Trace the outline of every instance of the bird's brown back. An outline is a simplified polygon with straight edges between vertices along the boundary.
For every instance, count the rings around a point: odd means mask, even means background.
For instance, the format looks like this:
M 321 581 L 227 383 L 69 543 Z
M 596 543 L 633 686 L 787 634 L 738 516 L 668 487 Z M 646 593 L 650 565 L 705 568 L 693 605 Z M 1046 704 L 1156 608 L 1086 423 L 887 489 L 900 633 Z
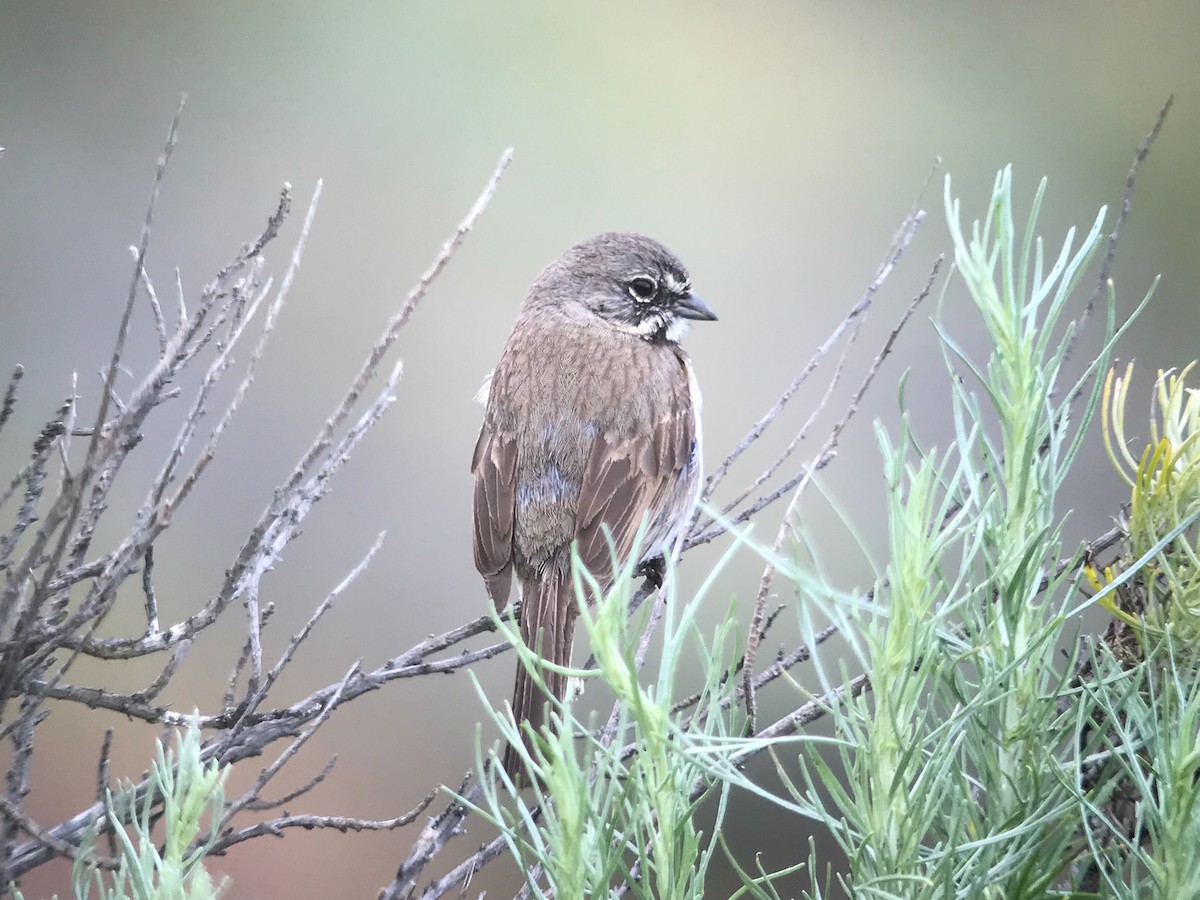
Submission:
M 650 442 L 634 461 L 646 474 L 675 473 L 684 466 L 694 434 L 685 356 L 676 345 L 649 342 L 637 336 L 619 332 L 595 320 L 557 310 L 525 310 L 516 323 L 491 381 L 485 429 L 512 443 L 516 454 L 516 503 L 520 509 L 513 535 L 513 561 L 524 578 L 552 560 L 561 561 L 577 533 L 580 492 L 598 438 L 617 448 L 670 424 L 678 434 L 669 441 Z M 538 365 L 549 358 L 555 365 Z

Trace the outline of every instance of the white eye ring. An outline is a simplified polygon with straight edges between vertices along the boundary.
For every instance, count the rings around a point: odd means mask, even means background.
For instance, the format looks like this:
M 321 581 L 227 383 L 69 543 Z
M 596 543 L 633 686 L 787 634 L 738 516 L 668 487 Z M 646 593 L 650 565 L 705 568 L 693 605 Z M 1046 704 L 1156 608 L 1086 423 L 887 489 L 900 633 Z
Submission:
M 639 275 L 630 280 L 628 287 L 629 292 L 635 301 L 642 303 L 650 302 L 657 295 L 659 286 L 655 279 L 647 275 Z

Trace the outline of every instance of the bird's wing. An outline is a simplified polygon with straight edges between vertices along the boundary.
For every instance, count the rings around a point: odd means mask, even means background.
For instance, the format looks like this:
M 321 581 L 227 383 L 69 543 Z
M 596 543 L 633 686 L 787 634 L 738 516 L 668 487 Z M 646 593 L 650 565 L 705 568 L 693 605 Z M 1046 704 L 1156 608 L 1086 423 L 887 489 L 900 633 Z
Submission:
M 650 522 L 639 555 L 654 551 L 677 516 L 687 514 L 687 509 L 665 511 L 664 504 L 673 503 L 681 494 L 676 489 L 681 474 L 688 464 L 694 450 L 695 422 L 690 394 L 683 390 L 669 406 L 660 408 L 659 414 L 641 434 L 623 437 L 609 433 L 597 435 L 583 479 L 576 519 L 576 536 L 580 558 L 590 572 L 604 583 L 612 572 L 613 551 L 619 561 L 628 561 L 639 528 L 648 516 Z
M 493 430 L 489 422 L 485 420 L 473 455 L 472 470 L 474 477 L 473 524 L 473 547 L 476 567 L 485 580 L 489 595 L 499 610 L 503 610 L 509 599 L 512 575 L 513 534 L 516 487 L 517 449 L 515 436 Z

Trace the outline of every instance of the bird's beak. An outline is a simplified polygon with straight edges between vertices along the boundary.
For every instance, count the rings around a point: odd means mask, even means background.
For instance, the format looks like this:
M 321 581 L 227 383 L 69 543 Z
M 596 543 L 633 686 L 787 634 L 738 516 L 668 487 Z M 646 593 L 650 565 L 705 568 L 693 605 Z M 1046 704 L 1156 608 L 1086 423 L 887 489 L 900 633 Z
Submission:
M 718 317 L 701 298 L 691 292 L 677 299 L 674 308 L 674 312 L 678 317 L 687 319 L 709 321 L 715 321 Z

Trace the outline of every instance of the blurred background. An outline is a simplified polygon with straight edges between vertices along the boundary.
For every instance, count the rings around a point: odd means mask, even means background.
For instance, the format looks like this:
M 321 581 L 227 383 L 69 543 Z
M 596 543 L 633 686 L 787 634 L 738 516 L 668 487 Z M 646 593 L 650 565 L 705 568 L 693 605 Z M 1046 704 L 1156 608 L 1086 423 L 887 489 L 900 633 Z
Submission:
M 917 201 L 930 212 L 924 227 L 879 297 L 842 389 L 808 443 L 818 447 L 891 326 L 946 247 L 941 178 L 951 172 L 967 218 L 983 214 L 996 169 L 1013 163 L 1017 195 L 1027 204 L 1043 174 L 1051 179 L 1040 229 L 1055 250 L 1070 224 L 1087 229 L 1101 204 L 1119 202 L 1133 153 L 1172 91 L 1176 106 L 1141 176 L 1115 270 L 1119 310 L 1128 314 L 1160 272 L 1158 294 L 1118 351 L 1139 364 L 1134 397 L 1147 397 L 1154 370 L 1195 359 L 1200 318 L 1200 4 L 1179 2 L 917 3 L 391 3 L 0 3 L 0 280 L 0 372 L 26 366 L 17 414 L 0 441 L 0 473 L 12 473 L 78 372 L 82 407 L 90 416 L 122 308 L 154 166 L 181 93 L 189 100 L 159 207 L 147 267 L 165 295 L 177 266 L 190 297 L 261 228 L 285 180 L 295 186 L 297 211 L 267 256 L 281 272 L 318 178 L 325 188 L 300 275 L 248 399 L 204 481 L 158 549 L 158 590 L 165 618 L 185 616 L 212 595 L 252 524 L 341 396 L 378 333 L 476 197 L 505 147 L 516 157 L 492 205 L 405 331 L 396 352 L 406 365 L 397 400 L 263 585 L 277 611 L 267 635 L 276 653 L 384 529 L 384 550 L 320 626 L 275 694 L 287 703 L 340 678 L 356 659 L 368 667 L 482 612 L 485 594 L 471 562 L 469 462 L 482 411 L 470 400 L 498 355 L 527 284 L 567 245 L 598 230 L 639 230 L 662 240 L 685 261 L 720 322 L 693 328 L 687 343 L 704 389 L 706 456 L 711 463 L 733 447 L 870 283 L 899 223 Z M 486 718 L 466 675 L 398 682 L 345 708 L 293 762 L 293 786 L 339 755 L 333 775 L 292 810 L 384 818 L 409 810 L 436 783 L 458 784 L 474 753 L 475 723 Z M 930 324 L 931 301 L 909 326 L 821 481 L 870 546 L 881 547 L 883 488 L 871 423 L 897 429 L 897 381 L 909 369 L 908 401 L 924 443 L 946 445 L 946 377 Z M 374 897 L 406 855 L 423 821 L 387 834 L 296 833 L 251 843 L 214 862 L 236 898 L 296 896 Z M 137 777 L 150 761 L 155 734 L 106 714 L 61 705 L 44 725 L 28 809 L 48 827 L 91 802 L 103 729 L 117 726 L 113 776 Z M 167 698 L 177 710 L 214 709 L 242 639 L 243 617 L 236 609 L 198 644 Z M 808 852 L 808 824 L 740 800 L 728 828 L 734 848 L 778 869 Z M 1094 439 L 1072 483 L 1068 539 L 1103 533 L 1125 492 Z M 122 534 L 180 414 L 166 409 L 123 475 L 97 553 Z M 871 584 L 871 574 L 837 515 L 814 495 L 803 511 L 831 573 L 847 587 Z M 747 619 L 762 565 L 738 556 L 711 599 L 714 618 L 734 596 Z M 137 688 L 153 670 L 92 665 L 73 672 L 119 690 Z M 26 879 L 26 897 L 69 894 L 69 867 L 56 862 Z M 514 659 L 507 654 L 475 670 L 495 704 L 508 697 Z M 476 819 L 427 873 L 445 872 L 491 835 Z M 476 877 L 470 894 L 511 895 L 517 874 L 506 859 Z M 825 387 L 821 377 L 801 394 L 769 446 L 783 447 Z M 975 318 L 952 287 L 945 317 L 966 346 L 979 347 Z M 144 307 L 135 323 L 131 367 L 154 358 L 154 336 Z M 133 594 L 106 626 L 114 633 L 141 627 L 141 600 Z M 729 478 L 727 495 L 747 484 L 770 455 L 765 448 Z M 697 581 L 723 545 L 687 558 L 683 578 Z M 795 690 L 781 686 L 768 695 L 766 716 L 798 705 Z M 764 653 L 796 639 L 786 614 Z M 755 533 L 769 541 L 782 510 L 764 515 Z M 719 872 L 713 896 L 733 890 Z

